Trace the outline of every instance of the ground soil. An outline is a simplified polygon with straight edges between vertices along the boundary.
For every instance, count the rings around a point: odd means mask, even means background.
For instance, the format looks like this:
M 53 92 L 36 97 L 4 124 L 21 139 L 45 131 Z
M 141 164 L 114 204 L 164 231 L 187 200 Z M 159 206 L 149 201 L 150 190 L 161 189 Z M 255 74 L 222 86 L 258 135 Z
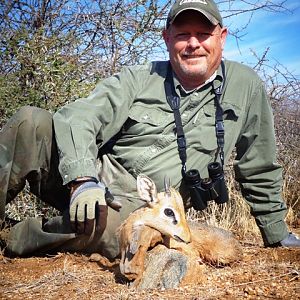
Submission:
M 137 291 L 129 287 L 129 285 L 119 273 L 117 264 L 109 268 L 105 267 L 98 261 L 88 256 L 79 254 L 60 253 L 51 257 L 9 258 L 0 255 L 0 299 L 120 299 L 183 299 L 187 300 L 214 299 L 300 299 L 300 249 L 270 248 L 263 248 L 259 239 L 242 242 L 244 251 L 244 259 L 232 265 L 221 268 L 205 266 L 206 281 L 198 285 L 182 287 L 170 290 L 157 290 Z

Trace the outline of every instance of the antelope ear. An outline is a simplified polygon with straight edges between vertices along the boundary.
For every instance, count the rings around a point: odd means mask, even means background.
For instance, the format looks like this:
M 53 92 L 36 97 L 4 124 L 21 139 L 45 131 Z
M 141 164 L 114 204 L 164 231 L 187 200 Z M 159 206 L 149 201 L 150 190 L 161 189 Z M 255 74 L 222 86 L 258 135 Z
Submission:
M 144 199 L 151 207 L 151 204 L 154 204 L 158 202 L 157 195 L 157 191 L 155 183 L 147 176 L 143 174 L 139 174 L 137 178 L 137 188 L 139 195 L 143 201 Z

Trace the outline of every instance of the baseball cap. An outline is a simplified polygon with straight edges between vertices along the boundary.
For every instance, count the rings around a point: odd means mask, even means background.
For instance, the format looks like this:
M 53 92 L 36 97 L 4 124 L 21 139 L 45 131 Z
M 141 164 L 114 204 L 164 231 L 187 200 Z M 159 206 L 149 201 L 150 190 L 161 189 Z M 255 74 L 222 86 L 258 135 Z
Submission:
M 215 25 L 220 24 L 221 28 L 223 25 L 222 18 L 219 11 L 217 6 L 213 0 L 177 0 L 173 5 L 171 8 L 167 18 L 166 27 L 167 28 L 172 24 L 177 16 L 182 12 L 188 10 L 194 10 L 199 12 L 203 14 L 211 23 Z

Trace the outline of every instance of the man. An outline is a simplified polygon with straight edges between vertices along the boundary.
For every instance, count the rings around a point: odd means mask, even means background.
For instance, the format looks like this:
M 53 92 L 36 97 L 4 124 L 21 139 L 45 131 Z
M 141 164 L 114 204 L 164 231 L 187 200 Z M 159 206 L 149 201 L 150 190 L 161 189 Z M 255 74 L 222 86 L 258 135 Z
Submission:
M 236 148 L 235 170 L 236 178 L 241 185 L 243 194 L 259 227 L 265 246 L 300 247 L 300 241 L 295 235 L 289 232 L 284 221 L 286 206 L 280 197 L 281 183 L 281 168 L 275 161 L 275 140 L 271 110 L 263 84 L 252 70 L 240 64 L 228 61 L 220 63 L 227 33 L 216 5 L 212 0 L 200 1 L 182 0 L 175 3 L 171 8 L 163 35 L 170 57 L 170 62 L 154 62 L 144 66 L 126 67 L 118 74 L 102 81 L 86 99 L 80 99 L 61 108 L 53 117 L 53 128 L 51 114 L 36 108 L 24 108 L 15 115 L 3 129 L 0 138 L 1 149 L 0 182 L 2 189 L 0 196 L 3 217 L 5 204 L 15 197 L 28 180 L 32 192 L 64 213 L 64 217 L 54 218 L 43 224 L 31 218 L 14 226 L 8 239 L 8 249 L 15 254 L 30 254 L 34 252 L 48 252 L 52 249 L 97 251 L 114 258 L 119 252 L 115 232 L 121 221 L 125 219 L 131 211 L 142 205 L 137 197 L 135 177 L 144 172 L 156 182 L 158 189 L 162 190 L 165 175 L 169 178 L 174 186 L 179 189 L 188 208 L 191 204 L 188 183 L 183 177 L 191 169 L 197 169 L 202 177 L 208 177 L 207 165 L 214 161 L 221 163 L 228 160 L 232 150 Z M 225 143 L 223 146 L 223 122 L 225 133 Z

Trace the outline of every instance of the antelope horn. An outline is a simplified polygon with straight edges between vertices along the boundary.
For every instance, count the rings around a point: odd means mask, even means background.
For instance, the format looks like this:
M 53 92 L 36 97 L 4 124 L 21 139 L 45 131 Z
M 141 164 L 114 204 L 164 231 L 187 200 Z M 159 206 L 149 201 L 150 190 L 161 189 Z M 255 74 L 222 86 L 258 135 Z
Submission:
M 164 188 L 166 193 L 169 194 L 170 194 L 170 187 L 171 183 L 169 178 L 169 182 L 167 182 L 167 179 L 165 175 L 164 180 Z

